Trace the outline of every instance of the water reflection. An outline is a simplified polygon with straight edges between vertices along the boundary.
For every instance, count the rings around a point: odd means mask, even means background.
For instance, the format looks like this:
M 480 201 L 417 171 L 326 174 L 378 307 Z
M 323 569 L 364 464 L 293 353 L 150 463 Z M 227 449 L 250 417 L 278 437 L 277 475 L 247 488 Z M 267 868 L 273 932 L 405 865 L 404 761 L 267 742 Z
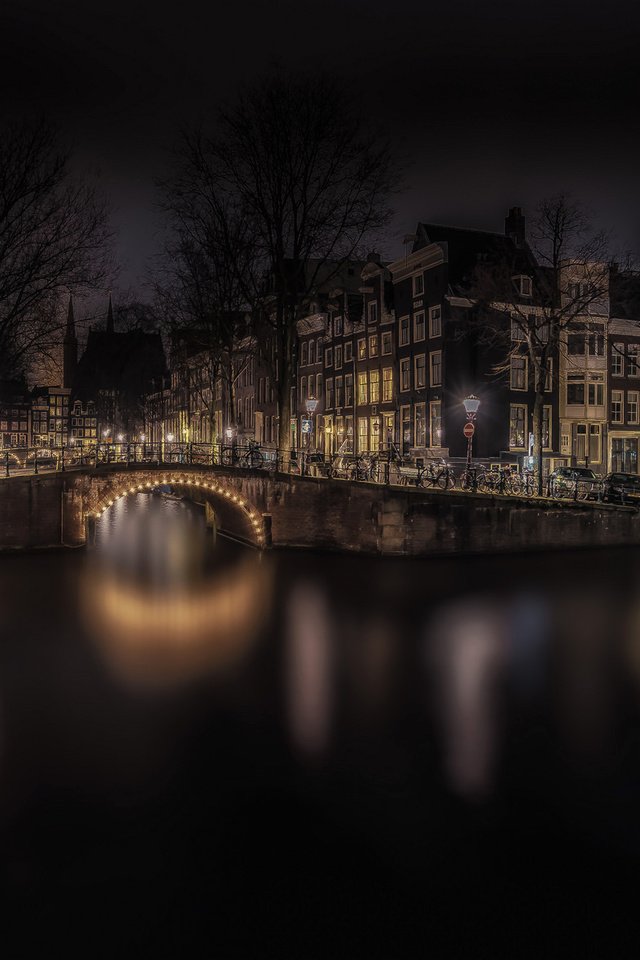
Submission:
M 85 627 L 118 677 L 136 685 L 164 687 L 195 679 L 208 671 L 231 666 L 244 655 L 269 614 L 271 604 L 272 572 L 268 563 L 255 551 L 236 548 L 222 537 L 214 538 L 207 528 L 204 512 L 192 503 L 143 493 L 117 501 L 97 523 L 96 544 L 82 577 L 81 608 Z
M 197 511 L 188 517 L 180 503 L 161 507 L 181 528 L 179 550 L 166 549 L 173 523 L 145 528 L 140 515 L 150 497 L 124 505 L 100 536 L 93 563 L 80 553 L 0 558 L 0 694 L 4 742 L 0 780 L 1 890 L 10 915 L 41 922 L 21 925 L 23 938 L 40 929 L 51 939 L 65 934 L 70 902 L 99 929 L 103 956 L 116 956 L 123 941 L 161 955 L 166 944 L 194 956 L 202 939 L 219 956 L 263 956 L 310 956 L 414 957 L 416 938 L 433 955 L 498 957 L 554 957 L 559 939 L 579 955 L 616 956 L 636 937 L 630 913 L 640 861 L 640 738 L 640 555 L 633 551 L 405 563 L 281 553 L 266 558 L 229 544 L 211 552 L 212 538 Z M 129 519 L 127 551 L 117 536 L 118 517 Z M 616 907 L 607 906 L 612 876 L 619 891 Z

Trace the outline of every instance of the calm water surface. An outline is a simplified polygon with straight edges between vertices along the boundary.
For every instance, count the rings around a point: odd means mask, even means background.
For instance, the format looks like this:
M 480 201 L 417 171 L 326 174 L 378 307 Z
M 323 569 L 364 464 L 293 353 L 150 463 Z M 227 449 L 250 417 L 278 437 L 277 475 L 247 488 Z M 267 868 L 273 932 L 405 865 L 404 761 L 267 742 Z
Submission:
M 0 557 L 0 784 L 1 878 L 6 932 L 20 936 L 14 957 L 82 950 L 85 956 L 268 957 L 614 957 L 638 955 L 640 838 L 640 553 L 631 550 L 481 559 L 396 562 L 284 553 L 264 557 L 220 538 L 215 545 L 199 511 L 184 503 L 143 495 L 120 502 L 101 519 L 95 551 Z

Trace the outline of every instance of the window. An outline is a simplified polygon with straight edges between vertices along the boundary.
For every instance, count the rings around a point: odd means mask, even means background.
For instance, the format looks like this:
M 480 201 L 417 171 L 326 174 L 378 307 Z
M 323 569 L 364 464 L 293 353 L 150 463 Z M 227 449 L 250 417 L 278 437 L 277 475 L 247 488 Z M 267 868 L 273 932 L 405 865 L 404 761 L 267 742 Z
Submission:
M 638 360 L 639 345 L 630 343 L 627 346 L 627 375 L 635 377 L 640 375 Z
M 627 394 L 627 422 L 630 424 L 638 424 L 638 391 L 629 391 Z
M 381 338 L 381 352 L 383 356 L 390 355 L 392 352 L 392 336 L 391 331 L 387 331 L 382 333 Z
M 527 370 L 528 366 L 526 357 L 519 356 L 511 358 L 510 385 L 512 390 L 518 390 L 522 391 L 527 389 Z
M 369 356 L 374 358 L 378 356 L 378 339 L 377 335 L 369 336 Z
M 333 378 L 327 378 L 326 383 L 326 391 L 325 406 L 327 410 L 333 408 L 333 404 L 334 400 L 333 391 L 334 383 Z
M 333 347 L 328 347 L 330 348 L 325 349 L 325 367 L 333 367 Z
M 367 404 L 368 402 L 367 372 L 358 373 L 358 405 Z
M 423 295 L 424 291 L 424 274 L 418 274 L 413 276 L 412 280 L 413 292 L 413 297 L 415 298 Z
M 337 316 L 334 320 L 334 336 L 342 336 L 343 332 L 343 321 L 342 316 Z
M 611 423 L 623 423 L 623 391 L 612 391 L 611 398 Z
M 343 377 L 336 377 L 335 384 L 335 404 L 337 408 L 341 408 L 344 402 L 344 398 Z
M 353 375 L 348 373 L 345 377 L 345 406 L 349 407 L 353 405 Z
M 611 443 L 611 471 L 616 472 L 637 473 L 638 467 L 638 440 L 634 438 L 612 438 Z
M 586 282 L 574 282 L 568 286 L 568 293 L 570 298 L 576 300 L 589 297 L 591 292 L 590 285 Z
M 304 402 L 307 398 L 308 394 L 307 393 L 307 378 L 302 376 L 300 383 L 301 384 L 300 389 L 301 401 Z
M 569 333 L 567 340 L 567 350 L 569 355 L 584 355 L 585 351 L 585 337 L 584 333 Z
M 389 402 L 393 400 L 393 371 L 391 367 L 383 368 L 383 389 L 382 402 Z
M 431 338 L 437 337 L 441 336 L 442 332 L 441 309 L 441 305 L 430 307 L 429 314 L 429 334 Z
M 344 344 L 344 362 L 347 363 L 352 361 L 353 357 L 353 346 L 352 342 L 348 342 Z
M 366 359 L 366 339 L 358 339 L 358 359 L 362 360 Z
M 600 332 L 601 328 L 592 328 L 587 338 L 587 351 L 590 356 L 604 357 L 605 341 L 604 334 Z
M 400 361 L 400 391 L 406 391 L 410 389 L 410 361 L 408 358 Z
M 379 403 L 380 397 L 380 370 L 369 370 L 369 387 L 370 403 L 375 404 Z
M 401 436 L 402 437 L 403 453 L 406 453 L 412 445 L 412 427 L 411 406 L 401 406 L 400 414 Z
M 313 340 L 309 342 L 308 359 L 309 363 L 312 364 L 316 362 L 316 344 Z M 320 352 L 320 348 L 318 345 L 318 357 L 320 358 L 321 354 Z
M 524 449 L 528 438 L 526 435 L 526 427 L 527 405 L 513 404 L 510 407 L 510 418 L 509 441 L 510 448 L 515 448 Z
M 585 401 L 585 385 L 583 380 L 567 382 L 567 399 L 566 401 L 568 405 L 583 405 Z
M 368 305 L 368 323 L 372 324 L 376 323 L 378 319 L 378 306 L 377 301 L 371 301 Z
M 529 315 L 529 321 L 532 328 L 537 331 L 538 337 L 542 343 L 546 343 L 549 341 L 550 333 L 550 319 L 537 317 L 534 315 Z
M 441 351 L 437 351 L 430 354 L 430 385 L 433 387 L 442 385 Z
M 525 335 L 524 331 L 526 324 L 525 319 L 518 314 L 511 314 L 511 339 L 513 340 L 520 341 L 525 340 Z
M 604 405 L 604 384 L 600 383 L 590 382 L 588 385 L 588 405 Z
M 336 345 L 334 352 L 334 364 L 336 369 L 341 369 L 343 362 L 343 350 L 342 345 Z
M 546 367 L 546 371 L 544 391 L 547 392 L 551 392 L 553 388 L 553 358 L 547 358 Z M 539 378 L 537 369 L 535 372 L 535 388 L 537 391 Z
M 323 389 L 323 378 L 322 374 L 316 374 L 316 392 L 315 394 L 316 398 L 321 398 Z M 311 386 L 313 379 L 311 376 L 309 380 Z
M 422 447 L 426 446 L 426 429 L 425 410 L 426 404 L 424 402 L 416 404 L 414 411 L 414 431 L 415 445 L 418 447 Z
M 623 343 L 615 343 L 612 348 L 611 369 L 612 376 L 624 376 L 624 356 L 625 352 Z
M 429 404 L 430 428 L 429 426 L 430 447 L 439 447 L 442 445 L 441 440 L 441 401 L 434 401 Z
M 512 278 L 517 291 L 521 296 L 530 297 L 532 294 L 532 282 L 531 277 L 524 275 L 519 275 Z
M 419 342 L 425 340 L 425 315 L 423 311 L 414 314 L 414 342 Z
M 409 323 L 409 317 L 408 316 L 400 318 L 399 323 L 399 345 L 401 346 L 408 345 L 410 340 Z
M 368 422 L 366 418 L 358 418 L 358 452 L 366 452 L 368 449 Z
M 425 355 L 421 354 L 414 357 L 414 384 L 416 389 L 421 389 L 425 387 L 426 383 L 426 374 Z

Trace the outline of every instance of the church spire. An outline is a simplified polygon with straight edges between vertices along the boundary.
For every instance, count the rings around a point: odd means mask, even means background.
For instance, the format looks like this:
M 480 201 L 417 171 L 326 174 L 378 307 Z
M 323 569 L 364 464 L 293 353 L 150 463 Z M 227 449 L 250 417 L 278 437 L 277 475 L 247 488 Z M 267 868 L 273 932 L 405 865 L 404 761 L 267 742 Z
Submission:
M 73 384 L 73 380 L 77 364 L 78 345 L 75 330 L 75 322 L 72 297 L 70 293 L 69 300 L 68 311 L 65 334 L 63 342 L 63 386 L 71 388 Z
M 109 301 L 107 319 L 106 330 L 107 334 L 114 334 L 114 323 L 111 292 L 109 294 Z

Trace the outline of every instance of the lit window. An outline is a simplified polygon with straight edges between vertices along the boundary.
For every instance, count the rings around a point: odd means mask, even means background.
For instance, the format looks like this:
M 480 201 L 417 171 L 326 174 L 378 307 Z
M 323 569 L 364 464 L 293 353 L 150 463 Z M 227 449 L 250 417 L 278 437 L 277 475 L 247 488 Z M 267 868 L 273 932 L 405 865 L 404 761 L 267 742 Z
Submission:
M 389 402 L 393 400 L 393 371 L 391 367 L 383 368 L 383 396 L 382 398 L 383 402 Z

